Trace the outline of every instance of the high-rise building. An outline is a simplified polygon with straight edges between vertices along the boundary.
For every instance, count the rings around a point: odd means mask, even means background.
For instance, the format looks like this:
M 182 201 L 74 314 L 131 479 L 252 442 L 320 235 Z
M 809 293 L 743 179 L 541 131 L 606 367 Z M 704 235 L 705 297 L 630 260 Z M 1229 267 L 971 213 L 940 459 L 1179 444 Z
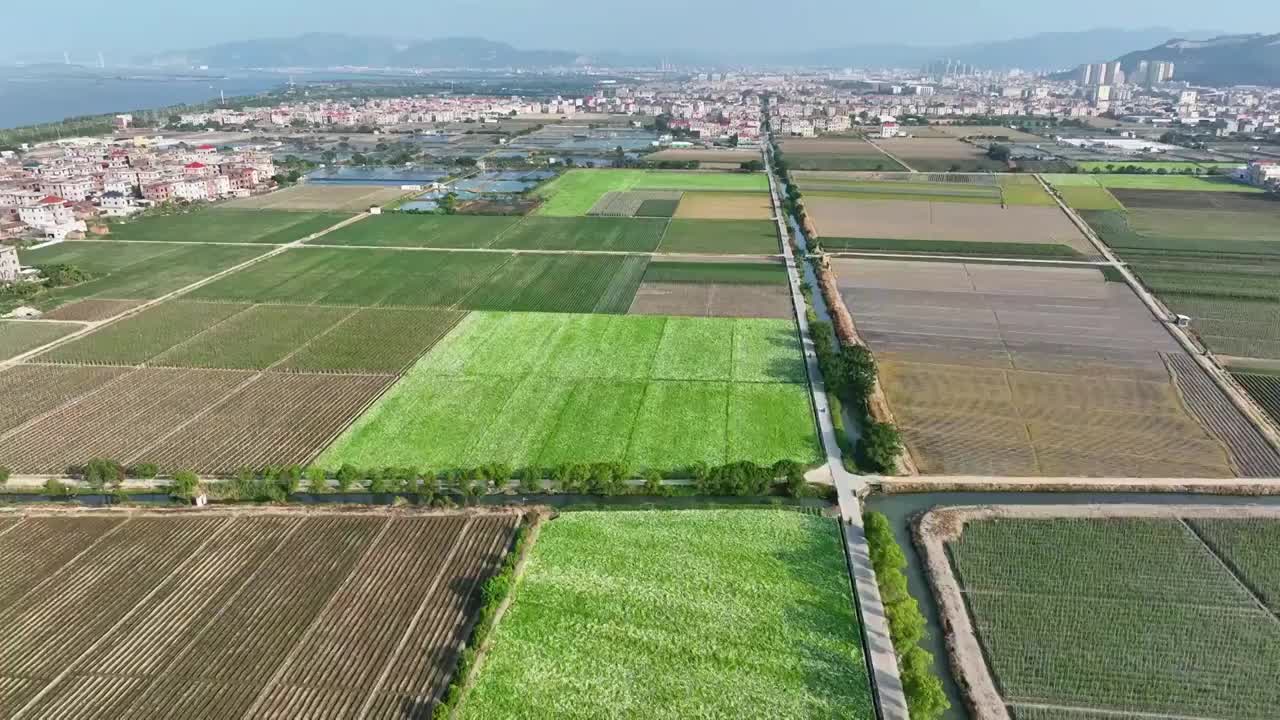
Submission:
M 1113 62 L 1103 64 L 1102 80 L 1098 83 L 1101 85 L 1115 85 L 1122 84 L 1122 73 L 1121 64 L 1118 60 Z

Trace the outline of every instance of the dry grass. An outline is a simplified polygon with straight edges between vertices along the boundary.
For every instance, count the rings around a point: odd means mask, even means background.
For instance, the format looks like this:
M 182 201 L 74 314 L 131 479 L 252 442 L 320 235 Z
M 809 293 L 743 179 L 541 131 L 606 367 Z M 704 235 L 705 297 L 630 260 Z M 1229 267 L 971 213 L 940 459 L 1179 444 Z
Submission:
M 685 192 L 675 215 L 679 219 L 708 219 L 769 220 L 773 216 L 770 196 L 766 194 L 751 193 L 703 192 Z

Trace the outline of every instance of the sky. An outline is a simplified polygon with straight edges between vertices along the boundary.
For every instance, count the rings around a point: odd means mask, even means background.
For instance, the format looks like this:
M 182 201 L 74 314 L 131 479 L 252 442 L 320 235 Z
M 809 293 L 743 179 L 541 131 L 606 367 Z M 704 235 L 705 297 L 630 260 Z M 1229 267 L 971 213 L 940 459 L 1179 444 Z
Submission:
M 824 48 L 876 43 L 948 45 L 1013 38 L 1049 31 L 1078 31 L 1096 27 L 1129 28 L 1167 27 L 1182 30 L 1210 28 L 1231 32 L 1280 32 L 1280 3 L 1275 0 L 1235 0 L 1228 12 L 1212 14 L 1201 0 L 1072 0 L 1068 2 L 1041 2 L 1034 0 L 910 0 L 904 3 L 849 0 L 700 0 L 439 0 L 366 6 L 346 0 L 219 0 L 213 3 L 175 3 L 170 0 L 60 0 L 54 20 L 46 3 L 14 2 L 4 13 L 7 27 L 56 28 L 56 32 L 7 32 L 0 54 L 43 52 L 60 56 L 64 49 L 75 55 L 94 55 L 100 49 L 123 54 L 195 48 L 228 41 L 319 32 L 388 35 L 420 39 L 467 35 L 508 42 L 522 49 L 622 50 L 733 49 L 750 44 L 791 42 L 803 47 Z

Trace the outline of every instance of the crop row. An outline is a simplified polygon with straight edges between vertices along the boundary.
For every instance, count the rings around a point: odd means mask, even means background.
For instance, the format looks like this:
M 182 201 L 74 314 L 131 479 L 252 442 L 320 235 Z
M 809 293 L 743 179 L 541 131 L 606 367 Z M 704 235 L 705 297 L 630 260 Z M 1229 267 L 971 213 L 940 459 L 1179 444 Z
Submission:
M 453 672 L 457 649 L 478 602 L 478 587 L 500 562 L 512 532 L 514 516 L 452 517 L 309 516 L 114 519 L 110 533 L 82 541 L 79 554 L 48 581 L 26 595 L 33 603 L 6 607 L 3 675 L 45 678 L 23 686 L 20 702 L 42 695 L 29 708 L 34 717 L 79 716 L 92 707 L 95 717 L 163 717 L 220 718 L 246 715 L 282 717 L 351 717 L 367 707 L 370 717 L 401 717 L 407 702 L 427 713 Z M 29 531 L 26 523 L 9 532 L 20 540 Z

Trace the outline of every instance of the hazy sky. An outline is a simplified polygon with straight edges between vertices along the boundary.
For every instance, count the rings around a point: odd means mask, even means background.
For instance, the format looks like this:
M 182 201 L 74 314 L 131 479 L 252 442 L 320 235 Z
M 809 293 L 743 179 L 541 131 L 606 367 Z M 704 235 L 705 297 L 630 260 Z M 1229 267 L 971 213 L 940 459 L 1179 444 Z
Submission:
M 14 2 L 3 12 L 8 28 L 41 28 L 36 32 L 8 32 L 0 52 L 70 49 L 74 54 L 92 54 L 97 48 L 134 53 L 198 47 L 225 41 L 292 35 L 316 31 L 392 35 L 415 38 L 475 35 L 508 42 L 523 49 L 546 48 L 585 50 L 723 49 L 790 38 L 802 47 L 835 47 L 876 42 L 905 42 L 915 44 L 955 44 L 1002 39 L 1054 30 L 1083 30 L 1098 27 L 1146 28 L 1156 26 L 1187 30 L 1209 28 L 1233 32 L 1280 32 L 1280 3 L 1275 0 L 1239 0 L 1218 6 L 1194 0 L 1077 0 L 1050 2 L 1036 0 L 907 0 L 903 3 L 850 0 L 535 0 L 429 0 L 413 3 L 364 3 L 347 0 L 219 0 L 209 3 L 175 3 L 170 0 L 61 0 L 52 16 L 48 3 Z

